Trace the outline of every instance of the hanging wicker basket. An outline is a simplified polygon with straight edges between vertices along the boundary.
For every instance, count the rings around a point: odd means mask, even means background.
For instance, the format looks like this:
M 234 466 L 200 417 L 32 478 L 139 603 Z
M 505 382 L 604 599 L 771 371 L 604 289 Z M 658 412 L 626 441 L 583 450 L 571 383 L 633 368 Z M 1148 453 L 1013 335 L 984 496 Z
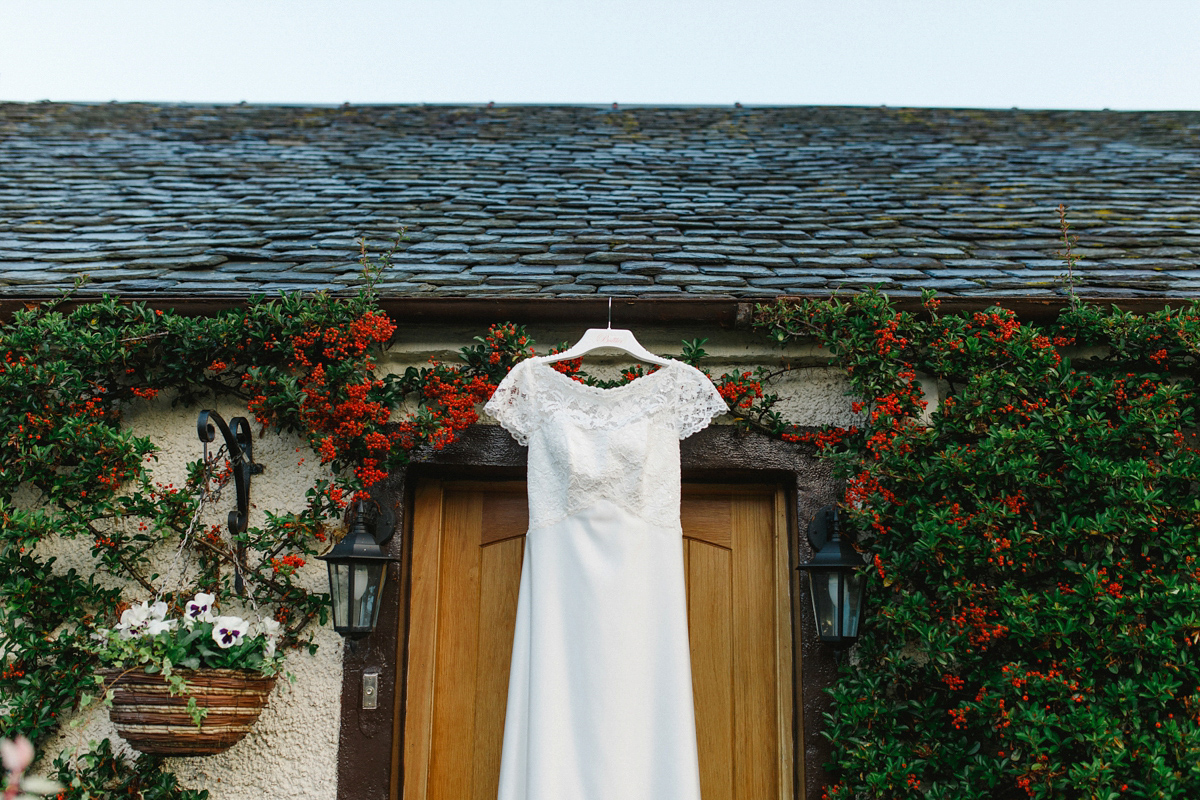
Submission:
M 104 669 L 97 672 L 114 692 L 110 716 L 120 736 L 132 747 L 142 753 L 169 756 L 205 756 L 222 752 L 245 737 L 265 706 L 276 681 L 276 676 L 263 676 L 255 671 L 224 669 L 177 670 L 187 683 L 187 693 L 172 696 L 165 678 L 158 674 L 148 674 L 141 670 Z M 187 709 L 189 697 L 194 697 L 198 706 L 208 711 L 198 728 Z

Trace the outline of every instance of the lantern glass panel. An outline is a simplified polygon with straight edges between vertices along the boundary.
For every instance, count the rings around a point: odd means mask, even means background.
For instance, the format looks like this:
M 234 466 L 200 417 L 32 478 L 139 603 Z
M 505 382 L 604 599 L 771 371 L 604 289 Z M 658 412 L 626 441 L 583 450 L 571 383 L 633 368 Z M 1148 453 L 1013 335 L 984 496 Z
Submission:
M 841 608 L 841 584 L 840 575 L 837 571 L 813 570 L 810 574 L 810 587 L 813 600 L 814 616 L 821 639 L 830 639 L 838 636 L 837 625 Z
M 844 574 L 844 583 L 845 601 L 842 606 L 843 610 L 841 636 L 855 639 L 858 635 L 858 625 L 861 618 L 861 608 L 866 582 L 866 576 L 859 570 L 858 572 Z
M 340 563 L 329 561 L 328 568 L 332 599 L 332 606 L 335 628 L 341 629 L 350 623 L 349 591 L 350 571 L 350 565 L 346 563 Z
M 831 641 L 857 638 L 866 578 L 861 571 L 849 572 L 838 570 L 813 570 L 810 575 L 814 612 L 820 638 Z
M 380 605 L 379 601 L 386 575 L 386 562 L 375 562 L 366 564 L 359 563 L 354 566 L 353 592 L 354 596 L 354 612 L 352 626 L 356 629 L 372 630 L 376 624 Z

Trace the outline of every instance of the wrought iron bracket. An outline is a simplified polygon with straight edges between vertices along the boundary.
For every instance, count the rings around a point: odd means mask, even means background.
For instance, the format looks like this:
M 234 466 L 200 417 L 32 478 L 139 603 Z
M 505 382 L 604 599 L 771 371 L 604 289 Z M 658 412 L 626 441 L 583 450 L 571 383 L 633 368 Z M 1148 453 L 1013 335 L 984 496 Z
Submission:
M 248 420 L 244 417 L 233 417 L 228 425 L 216 411 L 202 410 L 198 418 L 197 431 L 199 439 L 206 443 L 214 443 L 218 429 L 224 440 L 232 467 L 236 493 L 236 508 L 228 514 L 229 531 L 236 536 L 246 531 L 248 525 L 250 498 L 251 475 L 263 473 L 263 467 L 253 462 L 252 432 Z
M 385 507 L 372 498 L 363 495 L 364 506 L 369 504 L 375 507 L 377 513 L 368 516 L 365 507 L 362 519 L 363 524 L 371 534 L 377 544 L 382 545 L 391 539 L 394 534 L 396 525 L 396 513 L 391 507 Z M 347 526 L 353 526 L 356 502 L 352 502 L 347 506 L 345 518 Z
M 840 530 L 837 506 L 829 505 L 818 510 L 809 523 L 807 530 L 807 537 L 814 551 L 820 550 L 828 541 L 835 531 Z

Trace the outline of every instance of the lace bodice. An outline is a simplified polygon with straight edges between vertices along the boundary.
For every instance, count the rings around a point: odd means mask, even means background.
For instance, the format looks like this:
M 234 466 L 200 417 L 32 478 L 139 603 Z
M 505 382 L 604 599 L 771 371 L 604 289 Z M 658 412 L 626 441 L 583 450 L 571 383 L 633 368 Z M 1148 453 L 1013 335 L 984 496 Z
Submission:
M 711 419 L 728 409 L 710 380 L 700 370 L 676 361 L 651 374 L 615 388 L 603 389 L 582 384 L 556 371 L 544 358 L 531 358 L 513 367 L 484 409 L 521 443 L 529 446 L 528 475 L 530 530 L 541 528 L 588 509 L 602 499 L 615 503 L 630 513 L 661 526 L 678 527 L 680 498 L 679 441 L 707 426 Z

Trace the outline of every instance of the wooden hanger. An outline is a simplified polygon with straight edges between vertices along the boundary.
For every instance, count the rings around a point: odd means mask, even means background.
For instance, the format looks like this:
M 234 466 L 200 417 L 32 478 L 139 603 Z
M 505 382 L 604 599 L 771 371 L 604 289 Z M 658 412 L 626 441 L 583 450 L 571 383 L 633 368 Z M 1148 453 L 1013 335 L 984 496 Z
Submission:
M 542 357 L 544 362 L 551 362 L 578 358 L 591 351 L 603 348 L 613 348 L 621 350 L 638 360 L 667 367 L 674 361 L 656 355 L 647 350 L 638 341 L 629 329 L 611 329 L 611 318 L 612 298 L 609 297 L 609 327 L 605 329 L 594 328 L 588 329 L 576 344 L 564 352 Z

